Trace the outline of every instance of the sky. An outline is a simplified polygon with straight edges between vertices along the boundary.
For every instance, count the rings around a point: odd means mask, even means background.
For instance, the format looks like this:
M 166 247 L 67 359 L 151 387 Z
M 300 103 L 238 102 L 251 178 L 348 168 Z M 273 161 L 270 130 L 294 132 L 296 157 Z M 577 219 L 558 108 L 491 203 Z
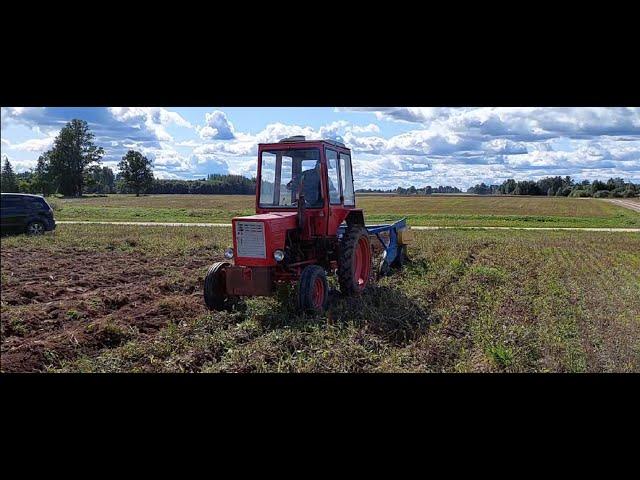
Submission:
M 246 107 L 1 107 L 1 158 L 7 157 L 16 171 L 22 172 L 34 167 L 40 154 L 50 148 L 61 127 L 73 118 L 86 120 L 95 135 L 95 142 L 106 149 L 102 164 L 117 170 L 117 163 L 129 149 L 139 150 L 152 161 L 155 176 L 159 178 L 200 179 L 211 173 L 226 173 L 255 176 L 258 143 L 275 142 L 290 135 L 304 135 L 309 139 L 327 138 L 341 140 L 352 149 L 355 188 L 384 188 L 450 185 L 465 189 L 478 183 L 498 184 L 509 178 L 521 180 L 568 174 L 578 180 L 617 177 L 640 184 L 640 107 L 480 107 L 458 108 L 434 107 L 290 107 L 284 108 Z

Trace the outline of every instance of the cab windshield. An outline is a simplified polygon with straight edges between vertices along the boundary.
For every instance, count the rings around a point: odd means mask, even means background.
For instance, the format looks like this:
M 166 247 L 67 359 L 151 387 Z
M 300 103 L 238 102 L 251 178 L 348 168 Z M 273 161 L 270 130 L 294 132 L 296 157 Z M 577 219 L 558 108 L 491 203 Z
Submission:
M 281 207 L 279 208 L 297 207 L 300 193 L 304 193 L 305 208 L 317 208 L 323 206 L 321 187 L 320 153 L 318 149 L 281 149 L 275 150 L 263 151 L 261 155 L 260 206 L 264 208 Z

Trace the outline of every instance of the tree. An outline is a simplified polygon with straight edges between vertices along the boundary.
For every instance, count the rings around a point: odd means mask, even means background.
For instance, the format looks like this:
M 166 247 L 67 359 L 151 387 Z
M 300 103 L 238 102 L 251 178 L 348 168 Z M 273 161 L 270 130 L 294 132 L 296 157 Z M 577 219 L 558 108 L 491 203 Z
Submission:
M 46 153 L 48 161 L 48 171 L 59 192 L 68 196 L 82 196 L 86 169 L 95 163 L 99 163 L 104 153 L 103 148 L 95 145 L 93 141 L 94 135 L 90 130 L 86 121 L 74 119 L 65 125 L 55 139 L 53 148 Z
M 99 182 L 103 189 L 103 193 L 115 193 L 115 176 L 113 171 L 108 167 L 103 167 L 101 171 L 100 178 Z
M 45 153 L 38 158 L 36 169 L 32 173 L 32 185 L 35 191 L 45 196 L 49 195 L 50 191 L 49 159 L 48 153 Z
M 485 182 L 481 182 L 483 183 L 477 184 L 473 187 L 471 187 L 466 191 L 469 193 L 481 195 L 488 195 L 492 193 L 492 188 L 484 183 Z
M 115 192 L 115 176 L 111 168 L 105 166 L 101 167 L 96 165 L 87 170 L 85 181 L 87 193 L 97 193 L 102 194 Z
M 4 163 L 2 167 L 1 176 L 0 182 L 1 186 L 0 190 L 3 192 L 18 192 L 18 186 L 16 176 L 8 157 L 5 156 Z
M 513 179 L 507 179 L 501 186 L 499 192 L 505 194 L 513 194 L 515 190 L 517 185 L 515 180 Z
M 145 191 L 152 185 L 154 178 L 151 168 L 151 162 L 138 151 L 129 150 L 118 165 L 121 177 L 126 187 L 134 191 L 137 197 L 141 191 Z
M 603 182 L 598 180 L 594 180 L 591 185 L 591 193 L 594 194 L 600 191 L 607 190 L 607 184 Z

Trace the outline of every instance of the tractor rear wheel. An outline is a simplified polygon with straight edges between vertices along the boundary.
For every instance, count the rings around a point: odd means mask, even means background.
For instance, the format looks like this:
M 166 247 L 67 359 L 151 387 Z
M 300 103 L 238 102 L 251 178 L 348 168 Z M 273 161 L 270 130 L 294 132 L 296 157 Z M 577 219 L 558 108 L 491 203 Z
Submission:
M 367 285 L 370 279 L 372 268 L 372 256 L 369 235 L 365 227 L 358 225 L 350 225 L 347 229 L 342 239 L 340 249 L 340 253 L 338 265 L 338 275 L 341 292 L 346 295 L 356 295 L 361 293 Z
M 326 310 L 329 290 L 326 274 L 323 268 L 317 265 L 309 265 L 303 270 L 298 284 L 297 299 L 297 308 L 303 311 L 313 313 L 320 313 Z
M 226 280 L 225 269 L 231 265 L 226 262 L 217 262 L 210 267 L 204 281 L 204 298 L 206 306 L 210 310 L 231 310 L 235 301 L 236 297 L 226 295 Z

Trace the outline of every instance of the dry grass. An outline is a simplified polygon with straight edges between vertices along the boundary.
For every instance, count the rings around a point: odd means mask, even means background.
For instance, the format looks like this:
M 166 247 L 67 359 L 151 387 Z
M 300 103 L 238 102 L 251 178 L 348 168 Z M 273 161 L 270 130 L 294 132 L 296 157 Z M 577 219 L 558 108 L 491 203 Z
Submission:
M 375 222 L 407 216 L 412 225 L 469 226 L 585 227 L 640 227 L 640 214 L 601 199 L 590 199 L 543 197 L 499 197 L 453 196 L 408 197 L 371 195 L 363 195 L 357 198 L 358 207 L 364 208 L 367 220 Z M 111 196 L 74 199 L 52 199 L 57 208 L 56 218 L 60 220 L 109 221 L 205 222 L 228 222 L 235 217 L 254 213 L 254 197 L 237 195 L 156 195 L 136 197 L 129 195 L 109 195 Z

